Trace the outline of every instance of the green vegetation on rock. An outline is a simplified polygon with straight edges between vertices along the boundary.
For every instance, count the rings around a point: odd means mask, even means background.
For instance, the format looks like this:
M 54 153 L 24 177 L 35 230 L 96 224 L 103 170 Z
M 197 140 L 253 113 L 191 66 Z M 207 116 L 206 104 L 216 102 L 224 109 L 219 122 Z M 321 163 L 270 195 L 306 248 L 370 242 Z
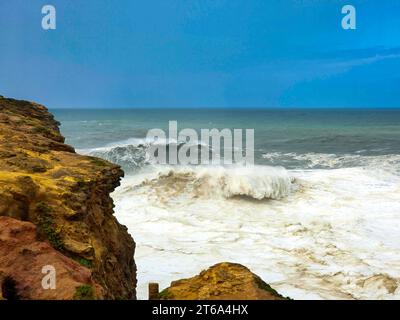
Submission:
M 62 239 L 59 234 L 59 232 L 55 229 L 55 225 L 52 218 L 51 213 L 51 209 L 45 202 L 40 202 L 36 207 L 36 211 L 38 219 L 38 227 L 40 232 L 46 236 L 50 243 L 54 248 L 58 250 L 62 250 L 64 246 Z
M 92 266 L 92 262 L 89 260 L 82 258 L 77 261 L 83 266 L 87 268 L 91 268 Z
M 102 159 L 94 157 L 90 157 L 90 162 L 96 165 L 101 166 L 106 166 L 108 165 L 107 162 Z
M 273 294 L 274 295 L 290 300 L 293 300 L 289 297 L 284 297 L 281 295 L 275 290 L 261 279 L 260 277 L 256 276 L 254 278 L 255 282 L 260 289 L 264 290 Z
M 95 300 L 95 295 L 93 287 L 89 285 L 82 285 L 77 287 L 74 295 L 74 299 L 79 300 Z
M 172 299 L 172 297 L 168 290 L 169 289 L 165 289 L 163 290 L 158 294 L 158 298 L 161 300 L 165 300 Z

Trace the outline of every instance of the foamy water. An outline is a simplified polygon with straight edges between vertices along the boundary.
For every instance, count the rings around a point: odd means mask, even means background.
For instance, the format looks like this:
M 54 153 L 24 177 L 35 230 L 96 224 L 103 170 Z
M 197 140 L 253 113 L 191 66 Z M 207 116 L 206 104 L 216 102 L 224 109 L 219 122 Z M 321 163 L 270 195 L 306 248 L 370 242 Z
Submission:
M 400 295 L 400 243 L 398 239 L 400 232 L 400 177 L 389 171 L 367 167 L 347 168 L 328 170 L 287 170 L 260 166 L 253 168 L 175 168 L 149 169 L 144 173 L 125 178 L 113 195 L 116 206 L 115 211 L 120 222 L 126 225 L 137 243 L 136 260 L 138 271 L 138 298 L 147 299 L 147 283 L 151 281 L 159 282 L 161 287 L 167 287 L 171 281 L 192 276 L 215 263 L 229 261 L 244 264 L 284 295 L 297 299 L 398 299 Z
M 164 288 L 174 280 L 193 276 L 213 264 L 224 261 L 239 262 L 249 267 L 280 292 L 295 299 L 353 299 L 398 299 L 400 272 L 400 110 L 305 110 L 268 110 L 230 109 L 160 110 L 54 110 L 68 143 L 76 147 L 79 152 L 100 157 L 121 165 L 126 174 L 121 186 L 114 193 L 116 215 L 120 222 L 127 225 L 137 244 L 135 259 L 138 267 L 138 298 L 147 299 L 147 282 L 156 280 Z M 258 166 L 253 168 L 233 167 L 155 167 L 145 153 L 154 141 L 145 138 L 148 129 L 159 128 L 167 130 L 169 120 L 177 120 L 179 129 L 192 128 L 198 131 L 204 128 L 253 128 L 255 132 L 255 161 Z M 158 142 L 169 144 L 170 140 Z

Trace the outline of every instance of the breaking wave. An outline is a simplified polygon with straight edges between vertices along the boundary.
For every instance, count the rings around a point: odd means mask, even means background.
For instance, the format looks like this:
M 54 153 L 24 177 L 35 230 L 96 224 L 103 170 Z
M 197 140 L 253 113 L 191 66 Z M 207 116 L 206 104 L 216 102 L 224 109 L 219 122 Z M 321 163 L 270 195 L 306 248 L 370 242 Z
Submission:
M 241 196 L 259 200 L 266 199 L 280 199 L 288 196 L 293 186 L 292 184 L 294 180 L 283 167 L 256 166 L 252 167 L 238 166 L 227 167 L 217 166 L 200 166 L 198 167 L 182 167 L 164 168 L 157 172 L 156 177 L 145 180 L 139 187 L 148 187 L 154 190 L 161 190 L 165 194 L 167 191 L 170 195 L 190 194 L 194 197 L 220 197 L 229 198 Z
M 160 145 L 166 146 L 166 152 L 171 147 L 176 146 L 178 150 L 185 143 L 174 140 L 160 139 L 157 140 L 134 138 L 123 141 L 110 144 L 104 147 L 89 149 L 84 149 L 78 150 L 78 152 L 84 154 L 101 158 L 121 166 L 127 172 L 137 171 L 147 165 L 153 165 L 154 161 L 150 155 L 149 150 L 151 146 Z M 200 142 L 195 143 L 199 149 L 204 148 L 208 151 L 211 152 L 207 146 Z
M 282 165 L 286 168 L 291 169 L 335 169 L 357 167 L 363 167 L 386 170 L 395 174 L 400 172 L 400 155 L 396 154 L 376 155 L 366 155 L 361 151 L 357 154 L 344 154 L 310 153 L 299 153 L 289 152 L 291 153 L 276 152 L 266 153 L 262 154 L 262 158 L 270 165 Z

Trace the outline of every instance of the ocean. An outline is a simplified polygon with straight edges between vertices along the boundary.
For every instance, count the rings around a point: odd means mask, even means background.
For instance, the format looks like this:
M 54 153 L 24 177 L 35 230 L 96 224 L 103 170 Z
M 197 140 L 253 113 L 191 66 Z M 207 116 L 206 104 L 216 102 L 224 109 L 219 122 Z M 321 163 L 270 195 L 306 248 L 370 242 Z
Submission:
M 127 226 L 137 245 L 135 257 L 138 270 L 138 298 L 147 299 L 147 282 L 159 282 L 161 288 L 169 286 L 171 281 L 193 276 L 215 263 L 226 261 L 240 263 L 248 267 L 283 295 L 296 299 L 400 299 L 400 110 L 342 109 L 267 110 L 249 109 L 147 109 L 95 110 L 53 109 L 67 143 L 75 147 L 78 153 L 98 156 L 121 165 L 127 174 L 113 194 L 115 214 L 119 221 Z M 170 120 L 177 120 L 179 130 L 185 128 L 202 129 L 255 129 L 255 165 L 208 166 L 156 165 L 147 160 L 146 151 L 153 142 L 146 140 L 147 130 L 155 128 L 167 129 Z

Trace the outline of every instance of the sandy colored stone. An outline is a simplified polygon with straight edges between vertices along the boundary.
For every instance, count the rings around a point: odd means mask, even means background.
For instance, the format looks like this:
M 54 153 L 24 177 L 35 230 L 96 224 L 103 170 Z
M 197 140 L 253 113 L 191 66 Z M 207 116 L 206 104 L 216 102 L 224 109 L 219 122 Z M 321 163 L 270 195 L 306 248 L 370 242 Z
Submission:
M 93 255 L 93 248 L 90 244 L 81 242 L 71 239 L 64 239 L 64 248 L 70 252 L 71 252 L 87 257 L 92 257 Z
M 46 241 L 62 254 L 91 268 L 95 280 L 104 290 L 104 297 L 108 299 L 134 299 L 136 295 L 136 269 L 133 257 L 135 245 L 125 226 L 120 225 L 113 215 L 113 202 L 109 194 L 119 185 L 123 172 L 118 166 L 97 158 L 76 154 L 73 148 L 65 144 L 58 128 L 59 124 L 44 106 L 31 102 L 0 98 L 0 215 L 31 222 L 37 226 L 37 235 L 40 240 Z
M 286 299 L 268 285 L 259 277 L 253 273 L 246 267 L 239 264 L 224 262 L 213 266 L 192 278 L 175 281 L 170 284 L 172 285 L 159 293 L 159 298 L 163 300 L 281 300 Z

